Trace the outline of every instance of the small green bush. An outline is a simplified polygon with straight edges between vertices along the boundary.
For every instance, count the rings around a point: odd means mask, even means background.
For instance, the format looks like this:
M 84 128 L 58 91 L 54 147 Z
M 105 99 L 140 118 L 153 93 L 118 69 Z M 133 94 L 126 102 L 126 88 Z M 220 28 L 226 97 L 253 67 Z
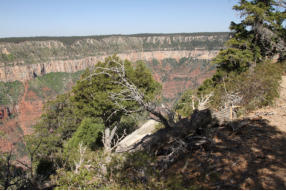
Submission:
M 175 107 L 176 112 L 183 117 L 187 117 L 190 116 L 193 111 L 192 104 L 192 96 L 195 95 L 193 90 L 186 90 L 180 98 L 176 104 Z
M 100 141 L 98 139 L 102 138 L 101 137 L 101 133 L 104 129 L 104 126 L 102 122 L 101 122 L 97 119 L 90 118 L 86 118 L 84 119 L 83 119 L 80 125 L 72 137 L 68 142 L 68 144 L 67 148 L 73 148 L 78 147 L 79 143 L 81 142 L 88 147 L 93 150 L 97 147 Z
M 15 81 L 13 82 L 0 82 L 0 105 L 7 105 L 14 104 L 18 103 L 18 102 L 20 98 L 24 93 L 24 84 L 19 81 Z

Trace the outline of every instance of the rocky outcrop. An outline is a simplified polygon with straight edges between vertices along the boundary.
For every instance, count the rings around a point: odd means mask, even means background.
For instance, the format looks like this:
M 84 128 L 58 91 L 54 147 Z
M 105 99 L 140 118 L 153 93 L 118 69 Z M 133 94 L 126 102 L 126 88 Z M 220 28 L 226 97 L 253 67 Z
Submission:
M 116 148 L 116 152 L 125 152 L 131 150 L 133 146 L 142 140 L 145 136 L 153 134 L 156 130 L 156 125 L 160 124 L 159 123 L 159 122 L 153 120 L 149 120 L 145 123 L 139 128 L 127 136 L 121 141 L 120 142 Z

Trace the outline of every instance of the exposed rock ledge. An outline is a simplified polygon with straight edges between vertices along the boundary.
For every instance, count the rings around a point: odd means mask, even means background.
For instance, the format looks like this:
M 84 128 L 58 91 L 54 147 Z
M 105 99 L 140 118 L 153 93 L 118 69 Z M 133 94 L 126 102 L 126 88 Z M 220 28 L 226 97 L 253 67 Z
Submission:
M 4 63 L 0 63 L 0 80 L 5 82 L 18 80 L 21 81 L 25 81 L 44 74 L 52 72 L 65 72 L 72 73 L 78 71 L 83 70 L 94 65 L 99 61 L 103 61 L 108 55 L 104 56 L 100 56 L 88 57 L 82 59 L 70 60 L 64 60 L 50 61 L 42 63 L 25 65 L 23 64 L 16 64 L 7 66 L 6 67 Z M 133 52 L 125 54 L 117 54 L 122 59 L 127 59 L 133 62 L 140 60 L 144 60 L 149 61 L 153 59 L 161 60 L 167 58 L 173 58 L 178 60 L 183 57 L 190 57 L 198 59 L 211 59 L 217 54 L 217 50 L 212 51 L 200 50 L 193 50 L 191 51 L 163 51 L 141 52 Z

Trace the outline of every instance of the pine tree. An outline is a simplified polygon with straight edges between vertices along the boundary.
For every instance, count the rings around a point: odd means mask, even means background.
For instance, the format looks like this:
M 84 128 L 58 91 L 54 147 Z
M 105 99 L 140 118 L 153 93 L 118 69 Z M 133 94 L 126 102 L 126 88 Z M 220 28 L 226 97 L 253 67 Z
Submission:
M 231 39 L 226 44 L 226 49 L 222 50 L 214 60 L 217 65 L 219 70 L 229 73 L 230 72 L 240 73 L 245 71 L 249 68 L 255 67 L 257 63 L 261 63 L 264 59 L 272 59 L 275 55 L 279 55 L 279 59 L 281 60 L 285 59 L 286 43 L 285 41 L 286 37 L 285 21 L 286 15 L 284 4 L 279 1 L 271 0 L 253 0 L 249 1 L 245 0 L 240 0 L 239 4 L 234 6 L 233 9 L 240 12 L 242 20 L 241 23 L 231 23 L 230 28 L 233 33 Z

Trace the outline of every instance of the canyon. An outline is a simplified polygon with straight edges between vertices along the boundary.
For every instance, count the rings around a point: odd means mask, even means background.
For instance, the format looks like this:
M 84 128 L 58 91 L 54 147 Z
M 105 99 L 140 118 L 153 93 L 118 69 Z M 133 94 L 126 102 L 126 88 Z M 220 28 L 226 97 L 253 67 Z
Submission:
M 79 59 L 71 60 L 57 60 L 40 63 L 34 64 L 27 64 L 11 63 L 7 66 L 5 66 L 5 63 L 0 63 L 0 81 L 6 82 L 13 81 L 26 81 L 38 76 L 53 72 L 63 72 L 72 73 L 83 70 L 90 67 L 94 66 L 97 62 L 102 61 L 107 57 L 113 55 L 96 56 Z M 149 62 L 156 59 L 161 61 L 168 58 L 174 59 L 178 61 L 182 58 L 188 58 L 203 59 L 208 60 L 212 58 L 217 54 L 218 50 L 209 50 L 211 51 L 203 50 L 193 50 L 191 51 L 163 51 L 141 52 L 120 53 L 116 55 L 123 60 L 127 59 L 133 62 L 141 60 Z
M 50 37 L 18 38 L 0 39 L 0 89 L 0 118 L 0 129 L 4 134 L 0 140 L 0 150 L 5 151 L 15 148 L 19 153 L 23 153 L 23 144 L 21 141 L 24 135 L 31 133 L 31 126 L 35 124 L 42 114 L 43 107 L 47 100 L 53 99 L 57 95 L 70 90 L 72 86 L 80 76 L 80 72 L 95 65 L 97 62 L 102 61 L 107 57 L 115 54 L 122 59 L 127 59 L 136 64 L 137 61 L 144 61 L 153 73 L 154 78 L 162 84 L 162 92 L 163 102 L 173 105 L 181 94 L 187 89 L 194 88 L 200 85 L 205 79 L 211 77 L 215 70 L 215 66 L 210 61 L 223 47 L 224 43 L 229 37 L 229 33 L 188 33 L 184 34 L 150 34 L 128 35 L 95 36 L 85 37 Z

